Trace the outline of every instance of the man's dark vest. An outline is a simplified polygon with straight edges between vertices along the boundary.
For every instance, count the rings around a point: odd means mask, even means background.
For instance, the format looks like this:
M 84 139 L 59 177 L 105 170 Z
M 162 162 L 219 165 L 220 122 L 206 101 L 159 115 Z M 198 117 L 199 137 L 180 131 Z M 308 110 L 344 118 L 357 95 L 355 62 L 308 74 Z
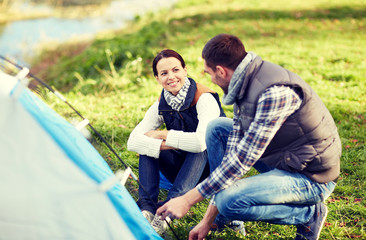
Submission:
M 193 79 L 189 78 L 191 84 L 190 85 L 184 104 L 180 110 L 181 111 L 176 111 L 171 108 L 167 103 L 164 97 L 163 90 L 160 96 L 158 111 L 159 109 L 159 115 L 163 116 L 166 126 L 167 130 L 180 130 L 186 132 L 195 132 L 197 128 L 198 124 L 197 112 L 196 108 L 196 104 L 200 96 L 204 93 L 211 93 L 216 100 L 220 108 L 220 116 L 225 116 L 223 109 L 222 109 L 218 94 L 214 92 L 214 91 L 203 85 L 195 82 Z
M 253 120 L 255 115 L 258 100 L 262 93 L 268 88 L 275 85 L 284 85 L 292 87 L 303 99 L 300 108 L 294 113 L 288 117 L 276 134 L 260 159 L 262 161 L 268 165 L 276 168 L 293 172 L 300 172 L 317 182 L 324 183 L 335 180 L 338 176 L 340 171 L 341 143 L 333 118 L 317 94 L 312 90 L 310 86 L 297 75 L 277 65 L 263 61 L 258 55 L 249 66 L 237 101 L 234 105 L 234 110 L 236 114 L 240 116 L 240 123 L 243 130 L 246 131 Z

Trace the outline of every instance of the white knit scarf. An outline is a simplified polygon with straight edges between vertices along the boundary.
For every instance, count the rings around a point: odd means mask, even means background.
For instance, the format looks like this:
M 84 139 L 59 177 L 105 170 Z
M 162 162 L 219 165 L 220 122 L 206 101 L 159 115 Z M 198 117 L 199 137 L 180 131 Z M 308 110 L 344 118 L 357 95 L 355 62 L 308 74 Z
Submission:
M 164 89 L 164 96 L 167 103 L 173 110 L 179 111 L 184 104 L 188 91 L 188 90 L 190 86 L 190 82 L 188 78 L 186 77 L 184 85 L 183 85 L 176 96 Z

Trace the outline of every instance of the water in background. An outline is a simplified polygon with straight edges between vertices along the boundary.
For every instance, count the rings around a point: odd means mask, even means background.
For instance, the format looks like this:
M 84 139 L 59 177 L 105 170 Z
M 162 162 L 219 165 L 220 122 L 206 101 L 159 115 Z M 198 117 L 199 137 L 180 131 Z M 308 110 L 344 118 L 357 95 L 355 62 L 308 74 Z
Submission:
M 128 20 L 133 20 L 135 16 L 165 8 L 171 7 L 177 0 L 114 0 L 105 10 L 102 16 L 77 19 L 47 18 L 28 20 L 15 21 L 4 25 L 0 25 L 0 54 L 10 58 L 18 63 L 29 67 L 25 59 L 36 55 L 38 47 L 42 44 L 48 43 L 48 44 L 65 42 L 74 38 L 81 39 L 89 39 L 93 37 L 99 32 L 107 30 L 115 30 L 123 28 Z M 24 5 L 20 6 L 26 11 L 31 11 L 34 6 Z M 45 11 L 50 11 L 44 6 L 37 6 L 39 11 L 41 7 Z

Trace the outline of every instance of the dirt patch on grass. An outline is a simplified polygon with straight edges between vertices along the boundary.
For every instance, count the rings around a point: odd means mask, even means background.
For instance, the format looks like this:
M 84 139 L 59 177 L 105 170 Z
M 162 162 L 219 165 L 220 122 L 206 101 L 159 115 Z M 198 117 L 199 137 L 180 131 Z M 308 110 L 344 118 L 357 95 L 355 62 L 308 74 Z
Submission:
M 60 61 L 60 59 L 67 57 L 72 57 L 76 56 L 80 54 L 88 48 L 91 44 L 91 42 L 82 42 L 84 43 L 69 44 L 65 46 L 64 45 L 54 50 L 46 50 L 35 62 L 31 69 L 32 74 L 40 76 L 47 78 L 47 70 L 52 66 L 56 64 Z
M 35 76 L 43 81 L 48 82 L 50 71 L 52 71 L 52 67 L 59 63 L 61 59 L 67 58 L 71 58 L 80 54 L 86 50 L 92 43 L 91 41 L 89 42 L 83 42 L 70 44 L 66 44 L 58 47 L 52 50 L 46 50 L 35 60 L 30 69 L 30 72 Z M 29 88 L 33 90 L 37 89 L 39 82 L 35 80 L 32 80 L 29 85 Z

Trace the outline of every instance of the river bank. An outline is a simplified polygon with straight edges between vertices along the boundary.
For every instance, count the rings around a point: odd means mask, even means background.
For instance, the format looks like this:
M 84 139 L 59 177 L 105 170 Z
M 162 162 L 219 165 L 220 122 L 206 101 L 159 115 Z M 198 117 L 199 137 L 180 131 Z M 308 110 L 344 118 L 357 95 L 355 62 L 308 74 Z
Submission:
M 70 19 L 80 18 L 88 16 L 98 16 L 102 14 L 104 10 L 108 3 L 100 4 L 94 4 L 78 6 L 53 7 L 45 5 L 39 5 L 39 6 L 32 4 L 15 5 L 10 7 L 0 7 L 0 24 L 4 24 L 16 21 L 36 19 L 52 17 L 61 18 L 72 18 Z
M 150 12 L 154 12 L 160 9 L 169 7 L 173 5 L 176 0 L 137 0 L 133 1 L 127 0 L 114 0 L 98 5 L 93 5 L 65 7 L 51 7 L 43 5 L 21 5 L 18 7 L 9 8 L 9 10 L 17 10 L 18 14 L 5 13 L 4 16 L 11 16 L 6 20 L 13 19 L 22 19 L 0 25 L 0 53 L 26 66 L 30 66 L 31 59 L 39 55 L 44 49 L 54 49 L 63 43 L 72 44 L 81 42 L 90 41 L 99 33 L 118 30 L 127 26 L 127 23 L 132 21 L 137 17 L 142 16 Z

